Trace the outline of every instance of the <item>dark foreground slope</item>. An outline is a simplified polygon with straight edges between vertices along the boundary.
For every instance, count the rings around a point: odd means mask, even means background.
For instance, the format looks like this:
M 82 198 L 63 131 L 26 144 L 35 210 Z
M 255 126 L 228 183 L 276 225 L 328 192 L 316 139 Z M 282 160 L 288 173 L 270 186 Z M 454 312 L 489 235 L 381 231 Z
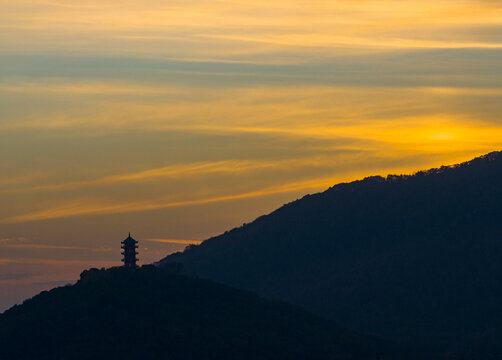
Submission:
M 477 353 L 486 357 L 502 351 L 502 153 L 492 153 L 463 164 L 420 172 L 412 176 L 373 177 L 350 183 L 339 184 L 322 193 L 306 196 L 250 223 L 164 259 L 161 264 L 174 261 L 183 263 L 186 272 L 298 304 L 358 331 L 417 344 L 434 344 L 457 353 Z
M 384 345 L 374 340 L 343 331 L 299 308 L 282 303 L 267 301 L 247 292 L 239 291 L 205 280 L 193 279 L 149 266 L 135 271 L 119 268 L 86 271 L 77 284 L 42 293 L 20 306 L 15 306 L 0 316 L 0 359 L 188 359 L 385 359 L 393 359 Z

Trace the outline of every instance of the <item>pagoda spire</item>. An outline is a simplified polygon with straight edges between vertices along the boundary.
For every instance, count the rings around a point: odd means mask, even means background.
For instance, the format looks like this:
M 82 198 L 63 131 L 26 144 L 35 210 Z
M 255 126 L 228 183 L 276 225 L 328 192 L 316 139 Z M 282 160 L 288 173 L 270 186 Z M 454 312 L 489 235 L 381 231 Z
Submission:
M 131 268 L 136 268 L 138 260 L 136 256 L 138 254 L 137 250 L 138 246 L 138 241 L 132 238 L 129 231 L 129 234 L 127 238 L 121 242 L 123 251 L 122 251 L 124 267 Z

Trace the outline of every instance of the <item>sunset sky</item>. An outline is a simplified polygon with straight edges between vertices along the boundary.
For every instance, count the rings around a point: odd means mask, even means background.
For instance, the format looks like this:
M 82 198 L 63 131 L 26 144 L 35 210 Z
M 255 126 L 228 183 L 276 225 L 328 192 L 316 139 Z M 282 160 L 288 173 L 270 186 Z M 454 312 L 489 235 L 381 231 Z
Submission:
M 140 243 L 140 263 L 147 263 L 267 213 L 283 204 L 341 182 L 376 174 L 403 173 L 466 160 L 502 147 L 502 2 L 497 0 L 265 0 L 168 0 L 0 0 L 0 311 L 44 289 L 74 281 L 83 268 L 120 265 L 120 242 L 130 232 Z

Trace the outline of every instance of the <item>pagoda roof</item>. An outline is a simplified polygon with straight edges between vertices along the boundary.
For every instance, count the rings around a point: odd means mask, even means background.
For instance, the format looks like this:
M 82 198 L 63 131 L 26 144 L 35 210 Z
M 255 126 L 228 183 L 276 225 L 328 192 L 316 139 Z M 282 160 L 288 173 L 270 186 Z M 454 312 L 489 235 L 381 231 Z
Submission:
M 135 239 L 131 237 L 130 233 L 129 233 L 128 237 L 120 243 L 125 244 L 135 244 L 139 242 L 135 240 Z

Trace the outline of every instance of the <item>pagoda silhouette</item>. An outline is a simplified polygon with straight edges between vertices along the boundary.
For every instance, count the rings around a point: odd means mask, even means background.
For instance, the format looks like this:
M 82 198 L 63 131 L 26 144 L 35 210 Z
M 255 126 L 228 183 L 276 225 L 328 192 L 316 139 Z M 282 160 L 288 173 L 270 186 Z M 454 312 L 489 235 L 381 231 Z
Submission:
M 137 250 L 138 246 L 138 241 L 137 241 L 131 237 L 130 232 L 127 238 L 121 242 L 123 251 L 122 251 L 124 267 L 129 268 L 136 268 L 138 260 L 136 256 L 138 254 Z

